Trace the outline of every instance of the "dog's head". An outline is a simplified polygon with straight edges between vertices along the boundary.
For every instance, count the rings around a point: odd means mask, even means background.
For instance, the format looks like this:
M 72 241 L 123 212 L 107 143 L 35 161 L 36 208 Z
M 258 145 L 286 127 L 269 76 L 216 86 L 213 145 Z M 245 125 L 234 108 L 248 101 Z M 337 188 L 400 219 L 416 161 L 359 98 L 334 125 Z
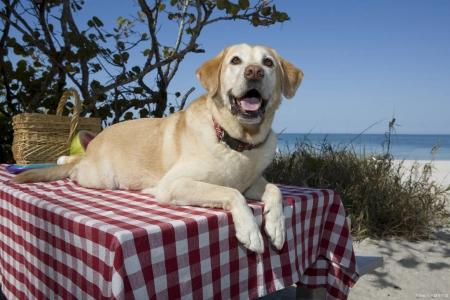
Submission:
M 259 123 L 266 112 L 274 112 L 281 102 L 282 93 L 288 99 L 292 98 L 301 82 L 303 75 L 302 71 L 279 56 L 277 52 L 271 48 L 260 46 L 251 46 L 243 44 L 227 47 L 219 55 L 203 64 L 196 72 L 198 78 L 208 93 L 215 101 L 217 105 L 227 107 L 230 111 L 241 123 L 252 124 Z

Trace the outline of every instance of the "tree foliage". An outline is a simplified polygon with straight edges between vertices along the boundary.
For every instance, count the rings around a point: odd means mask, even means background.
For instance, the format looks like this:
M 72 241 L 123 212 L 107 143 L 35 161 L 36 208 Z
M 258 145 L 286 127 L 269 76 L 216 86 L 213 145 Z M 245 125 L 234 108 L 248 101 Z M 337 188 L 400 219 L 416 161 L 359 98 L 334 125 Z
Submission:
M 1 0 L 4 6 L 0 11 L 1 26 L 0 47 L 0 141 L 3 149 L 0 149 L 0 162 L 11 162 L 10 146 L 12 141 L 11 117 L 22 112 L 50 113 L 54 114 L 61 95 L 68 87 L 77 87 L 83 100 L 82 116 L 101 117 L 105 126 L 136 117 L 162 117 L 184 107 L 187 98 L 193 89 L 184 92 L 184 97 L 179 91 L 169 95 L 168 88 L 183 58 L 189 53 L 201 53 L 205 51 L 196 43 L 203 29 L 214 22 L 232 20 L 244 20 L 255 26 L 267 26 L 290 19 L 286 13 L 278 11 L 272 1 L 226 0 L 134 0 L 139 5 L 135 17 L 118 16 L 115 28 L 106 28 L 99 15 L 93 15 L 87 22 L 76 19 L 85 4 L 84 0 Z M 158 35 L 160 28 L 168 22 L 174 22 L 178 25 L 171 44 L 166 43 L 169 38 Z M 168 97 L 176 98 L 177 107 L 168 103 Z M 66 105 L 65 112 L 71 111 L 73 105 L 69 101 Z M 131 65 L 130 61 L 138 61 L 139 65 Z

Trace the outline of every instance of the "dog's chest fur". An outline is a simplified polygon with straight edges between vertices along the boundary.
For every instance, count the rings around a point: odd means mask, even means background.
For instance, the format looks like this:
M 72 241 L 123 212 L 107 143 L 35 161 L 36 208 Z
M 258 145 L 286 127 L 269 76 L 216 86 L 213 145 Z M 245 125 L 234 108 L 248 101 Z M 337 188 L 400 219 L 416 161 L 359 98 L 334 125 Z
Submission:
M 211 149 L 214 162 L 215 163 L 207 165 L 208 173 L 212 175 L 205 179 L 210 181 L 213 180 L 211 183 L 223 186 L 233 187 L 241 192 L 243 192 L 261 176 L 263 172 L 272 161 L 276 150 L 276 136 L 272 131 L 265 142 L 265 143 L 254 149 L 250 150 L 246 150 L 242 152 L 238 152 L 229 148 L 225 143 L 220 142 Z M 215 173 L 214 175 L 210 173 Z

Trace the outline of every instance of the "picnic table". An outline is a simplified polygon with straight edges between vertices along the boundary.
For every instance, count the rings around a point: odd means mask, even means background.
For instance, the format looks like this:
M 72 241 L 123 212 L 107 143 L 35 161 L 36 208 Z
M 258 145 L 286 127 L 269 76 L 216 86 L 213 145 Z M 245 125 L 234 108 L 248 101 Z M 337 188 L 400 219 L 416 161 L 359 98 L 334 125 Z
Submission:
M 237 241 L 231 215 L 227 210 L 187 206 L 174 206 L 158 203 L 151 195 L 135 191 L 86 189 L 69 179 L 52 182 L 16 185 L 8 181 L 14 176 L 5 171 L 5 165 L 0 165 L 0 287 L 7 299 L 250 299 L 262 296 L 296 283 L 307 288 L 326 288 L 328 299 L 345 299 L 359 276 L 351 239 L 340 197 L 335 191 L 279 185 L 282 193 L 287 234 L 285 246 L 279 251 L 265 240 L 265 253 L 259 254 L 250 251 Z M 264 228 L 263 203 L 249 200 L 249 204 L 260 227 Z

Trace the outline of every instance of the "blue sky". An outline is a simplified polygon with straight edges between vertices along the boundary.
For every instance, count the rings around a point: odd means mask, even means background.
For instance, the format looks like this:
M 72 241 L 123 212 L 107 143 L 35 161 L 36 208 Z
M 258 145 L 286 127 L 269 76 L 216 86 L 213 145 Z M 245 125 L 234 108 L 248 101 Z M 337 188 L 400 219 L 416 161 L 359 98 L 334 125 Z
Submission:
M 346 0 L 332 1 L 274 0 L 278 10 L 287 12 L 292 17 L 290 21 L 267 28 L 253 26 L 243 21 L 221 21 L 206 27 L 197 41 L 207 53 L 201 54 L 189 54 L 181 64 L 178 72 L 170 87 L 172 93 L 179 92 L 183 94 L 192 87 L 197 88 L 189 97 L 190 102 L 204 92 L 195 75 L 195 70 L 205 61 L 215 56 L 226 46 L 239 43 L 258 44 L 273 47 L 287 60 L 299 67 L 306 75 L 293 100 L 285 100 L 277 113 L 273 126 L 275 132 L 296 133 L 360 133 L 376 123 L 367 133 L 384 133 L 392 117 L 396 117 L 397 133 L 450 134 L 450 0 L 427 1 L 423 0 L 367 1 Z M 136 13 L 137 9 L 131 0 L 121 1 L 113 0 L 106 6 L 102 5 L 98 15 L 108 27 L 109 22 L 114 26 L 118 16 Z M 167 22 L 162 24 L 161 33 L 166 34 L 169 44 L 173 45 L 175 38 L 175 27 Z M 84 13 L 95 15 L 95 10 L 103 1 L 86 2 Z

